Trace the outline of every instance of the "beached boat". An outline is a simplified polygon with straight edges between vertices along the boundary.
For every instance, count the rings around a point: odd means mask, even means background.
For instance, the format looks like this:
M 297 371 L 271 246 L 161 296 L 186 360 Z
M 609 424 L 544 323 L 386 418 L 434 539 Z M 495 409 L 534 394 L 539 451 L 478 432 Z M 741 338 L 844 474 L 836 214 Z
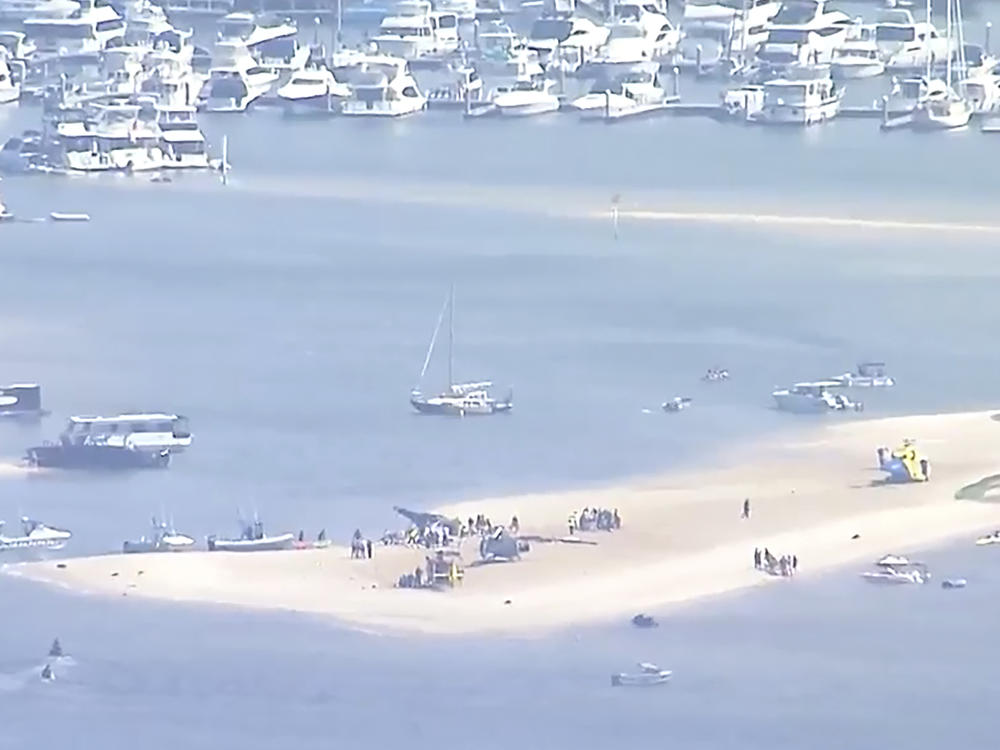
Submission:
M 411 390 L 410 403 L 416 411 L 422 414 L 455 415 L 459 416 L 474 415 L 487 415 L 508 412 L 512 409 L 512 393 L 503 400 L 498 400 L 490 395 L 489 389 L 493 384 L 488 381 L 461 383 L 455 383 L 453 377 L 454 319 L 454 290 L 452 289 L 441 312 L 430 343 L 418 381 L 422 381 L 427 372 L 446 313 L 448 317 L 448 389 L 436 396 L 427 397 L 422 394 L 419 386 Z
M 831 389 L 842 387 L 841 383 L 833 380 L 825 381 L 808 382 L 798 383 L 789 388 L 777 389 L 772 394 L 778 409 L 798 413 L 823 413 L 833 411 L 845 411 L 852 410 L 859 411 L 863 408 L 861 403 L 852 401 L 844 395 L 832 393 Z
M 192 549 L 195 543 L 194 538 L 177 532 L 173 526 L 163 522 L 158 522 L 155 517 L 152 521 L 152 532 L 149 537 L 143 536 L 136 540 L 124 541 L 123 546 L 123 553 L 129 553 L 167 552 L 180 551 Z
M 294 534 L 288 533 L 277 535 L 267 535 L 264 530 L 263 523 L 257 519 L 251 523 L 241 522 L 242 529 L 240 537 L 233 539 L 220 538 L 214 535 L 207 537 L 208 551 L 248 552 L 286 550 L 293 549 L 296 538 Z
M 985 546 L 997 544 L 1000 544 L 1000 529 L 999 529 L 991 533 L 978 538 L 976 541 L 976 546 Z
M 611 675 L 611 686 L 627 686 L 646 687 L 664 684 L 672 678 L 672 671 L 660 669 L 657 665 L 649 663 L 638 663 L 639 673 L 617 673 Z
M 895 385 L 894 379 L 886 374 L 885 363 L 881 362 L 865 362 L 857 365 L 856 372 L 852 373 L 848 372 L 841 375 L 830 378 L 830 380 L 840 383 L 843 387 L 891 387 Z
M 19 536 L 8 536 L 3 533 L 4 522 L 0 521 L 0 552 L 13 550 L 28 549 L 46 549 L 55 550 L 62 549 L 72 536 L 71 532 L 46 525 L 26 517 L 21 517 L 23 534 Z

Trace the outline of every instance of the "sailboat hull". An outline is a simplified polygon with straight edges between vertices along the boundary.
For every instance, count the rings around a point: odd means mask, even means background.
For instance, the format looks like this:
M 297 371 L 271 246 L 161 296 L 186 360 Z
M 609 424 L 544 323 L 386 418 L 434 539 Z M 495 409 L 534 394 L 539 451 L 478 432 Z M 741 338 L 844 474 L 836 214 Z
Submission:
M 459 416 L 480 416 L 511 412 L 512 404 L 508 402 L 500 403 L 468 404 L 462 404 L 440 399 L 411 399 L 410 403 L 419 414 L 434 415 Z

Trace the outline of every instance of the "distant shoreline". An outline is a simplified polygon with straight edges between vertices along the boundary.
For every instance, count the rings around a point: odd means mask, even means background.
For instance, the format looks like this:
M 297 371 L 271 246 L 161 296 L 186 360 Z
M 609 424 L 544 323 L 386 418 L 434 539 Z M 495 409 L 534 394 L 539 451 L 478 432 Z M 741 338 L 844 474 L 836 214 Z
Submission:
M 424 549 L 376 546 L 374 560 L 352 561 L 346 548 L 262 553 L 195 552 L 89 557 L 8 566 L 6 572 L 80 592 L 326 615 L 358 629 L 435 634 L 496 633 L 532 635 L 577 625 L 614 620 L 771 582 L 806 586 L 810 575 L 849 564 L 865 565 L 885 553 L 906 553 L 1000 527 L 1000 503 L 956 499 L 959 493 L 1000 473 L 1000 427 L 988 411 L 836 422 L 836 417 L 799 436 L 783 436 L 759 446 L 734 445 L 726 466 L 671 472 L 660 477 L 601 488 L 482 499 L 451 505 L 440 512 L 463 518 L 484 514 L 501 524 L 517 514 L 523 533 L 549 537 L 567 536 L 567 516 L 583 507 L 618 508 L 624 523 L 621 531 L 580 534 L 595 545 L 535 543 L 519 562 L 472 566 L 479 538 L 465 540 L 462 551 L 467 566 L 464 584 L 448 591 L 393 589 L 394 581 L 423 562 Z M 875 446 L 892 446 L 911 437 L 933 463 L 931 482 L 885 486 L 875 466 Z M 752 567 L 754 547 L 799 557 L 801 574 L 793 580 L 775 579 Z M 739 518 L 745 497 L 751 498 L 751 519 Z

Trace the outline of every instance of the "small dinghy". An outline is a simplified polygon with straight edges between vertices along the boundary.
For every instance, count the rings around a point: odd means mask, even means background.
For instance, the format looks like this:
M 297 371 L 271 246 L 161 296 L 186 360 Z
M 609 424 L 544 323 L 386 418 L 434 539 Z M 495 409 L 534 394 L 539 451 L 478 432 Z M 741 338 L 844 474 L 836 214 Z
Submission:
M 51 682 L 55 680 L 55 674 L 53 669 L 50 664 L 46 664 L 41 671 L 40 678 L 45 682 Z
M 90 215 L 83 213 L 50 212 L 50 220 L 58 222 L 90 222 Z
M 649 663 L 638 663 L 639 673 L 618 673 L 611 676 L 611 686 L 632 686 L 643 687 L 664 684 L 672 678 L 672 671 L 660 669 L 657 665 Z
M 670 413 L 682 411 L 690 406 L 692 399 L 685 397 L 675 397 L 661 404 L 661 409 L 665 412 Z
M 219 538 L 213 535 L 208 537 L 207 541 L 208 551 L 248 552 L 288 550 L 293 549 L 296 537 L 291 533 L 276 535 L 265 535 L 263 523 L 256 519 L 252 523 L 242 522 L 242 532 L 239 538 L 233 539 Z
M 1000 530 L 997 530 L 989 534 L 981 537 L 976 540 L 976 546 L 984 546 L 996 544 L 1000 544 Z
M 654 628 L 658 627 L 658 622 L 651 616 L 641 613 L 634 616 L 631 621 L 634 626 L 640 628 Z
M 700 379 L 704 382 L 720 382 L 728 380 L 730 375 L 727 369 L 710 368 Z
M 941 587 L 944 589 L 958 589 L 965 588 L 967 584 L 967 580 L 963 578 L 956 578 L 952 579 L 947 579 L 942 582 Z

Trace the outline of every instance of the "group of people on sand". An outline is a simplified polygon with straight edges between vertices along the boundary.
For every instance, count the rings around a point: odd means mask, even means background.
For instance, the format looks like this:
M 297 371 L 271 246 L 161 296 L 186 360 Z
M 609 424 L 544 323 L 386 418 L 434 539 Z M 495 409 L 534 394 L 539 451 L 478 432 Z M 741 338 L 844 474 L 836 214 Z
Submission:
M 356 529 L 351 541 L 351 559 L 373 559 L 373 548 L 372 541 L 363 537 L 360 529 Z
M 792 576 L 797 572 L 798 564 L 798 559 L 797 555 L 783 555 L 776 558 L 766 546 L 763 550 L 756 548 L 754 550 L 754 565 L 755 569 L 764 571 L 771 575 L 776 575 L 784 577 L 788 577 Z
M 569 534 L 573 535 L 578 531 L 584 532 L 596 530 L 609 531 L 620 530 L 622 522 L 618 509 L 583 508 L 579 513 L 574 512 L 569 516 L 568 525 Z

